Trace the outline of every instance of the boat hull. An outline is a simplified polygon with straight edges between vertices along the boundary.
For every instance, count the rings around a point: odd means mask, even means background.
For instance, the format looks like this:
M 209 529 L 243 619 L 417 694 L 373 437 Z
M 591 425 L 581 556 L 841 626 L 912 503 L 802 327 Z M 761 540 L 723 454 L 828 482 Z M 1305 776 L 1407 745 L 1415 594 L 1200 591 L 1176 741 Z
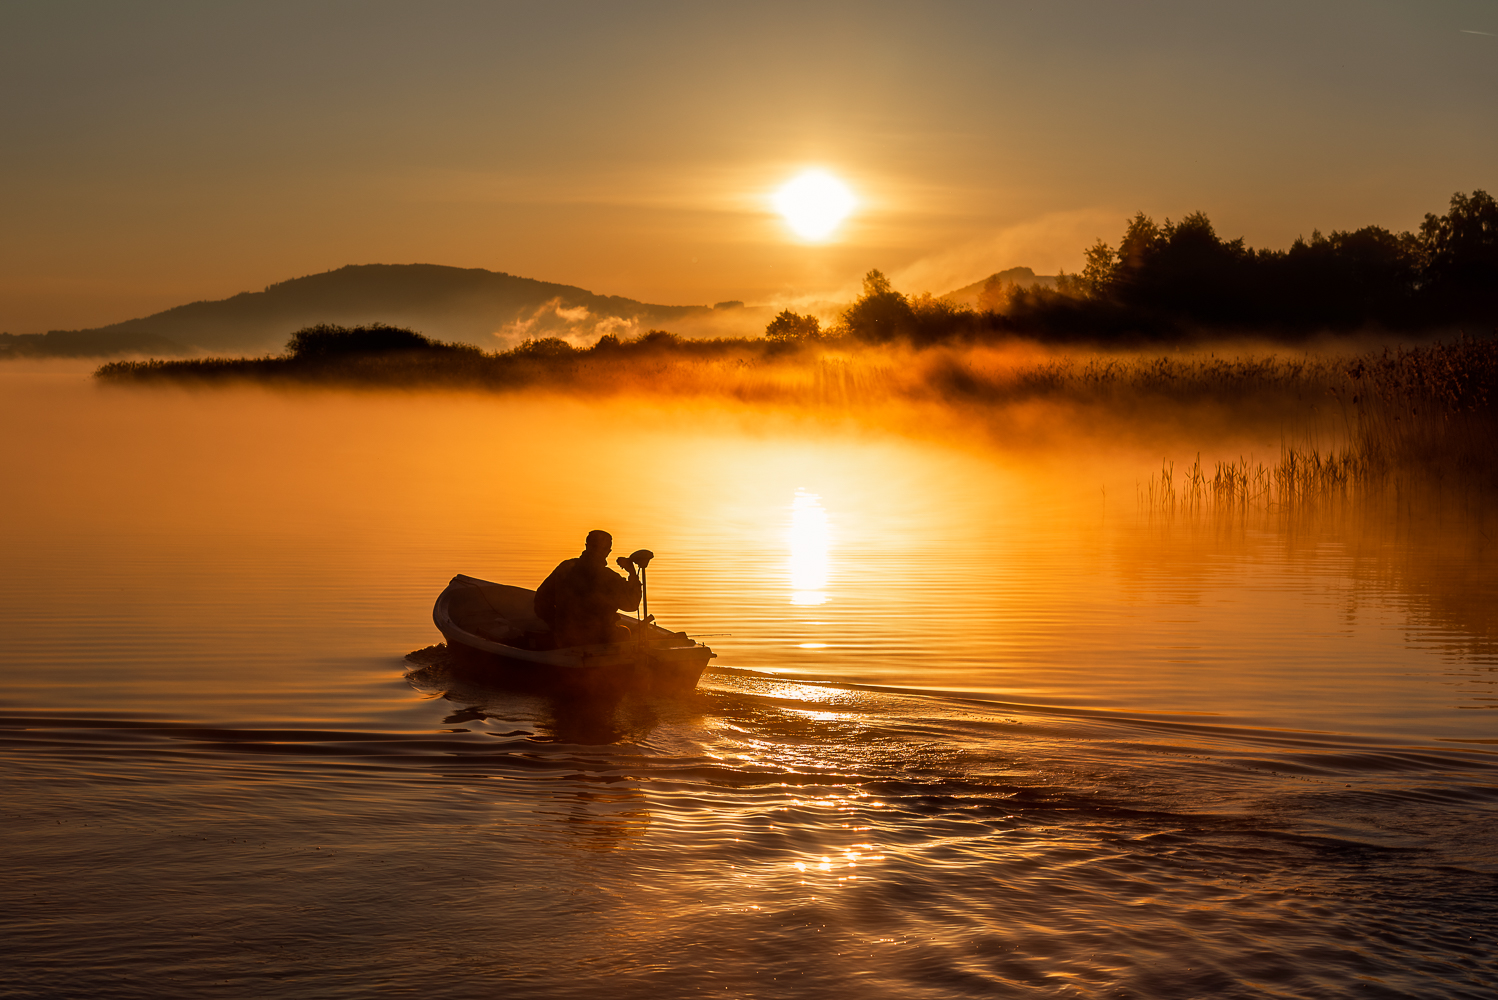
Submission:
M 714 653 L 709 647 L 654 624 L 622 616 L 617 620 L 630 630 L 630 640 L 589 646 L 543 649 L 550 632 L 534 615 L 532 608 L 534 592 L 461 575 L 455 576 L 434 604 L 433 621 L 454 653 L 460 655 L 465 666 L 487 670 L 515 683 L 587 691 L 644 690 L 662 692 L 692 691 Z

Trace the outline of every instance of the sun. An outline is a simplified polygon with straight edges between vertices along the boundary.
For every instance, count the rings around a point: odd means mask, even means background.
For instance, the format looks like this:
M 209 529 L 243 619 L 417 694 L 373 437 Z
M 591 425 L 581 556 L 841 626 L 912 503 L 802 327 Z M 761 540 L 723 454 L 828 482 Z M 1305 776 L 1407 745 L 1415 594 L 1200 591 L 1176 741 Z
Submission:
M 815 241 L 826 240 L 857 204 L 857 200 L 850 189 L 839 179 L 824 170 L 807 170 L 786 183 L 777 190 L 772 199 L 773 205 L 797 235 L 806 240 Z

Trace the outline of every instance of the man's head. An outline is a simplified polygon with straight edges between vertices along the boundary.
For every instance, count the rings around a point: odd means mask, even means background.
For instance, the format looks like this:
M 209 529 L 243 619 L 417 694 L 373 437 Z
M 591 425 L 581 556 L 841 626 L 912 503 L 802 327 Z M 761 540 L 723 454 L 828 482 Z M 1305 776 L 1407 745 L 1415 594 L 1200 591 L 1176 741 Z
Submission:
M 593 530 L 588 533 L 585 540 L 585 547 L 583 555 L 598 561 L 605 561 L 612 548 L 612 537 L 608 532 L 600 530 Z

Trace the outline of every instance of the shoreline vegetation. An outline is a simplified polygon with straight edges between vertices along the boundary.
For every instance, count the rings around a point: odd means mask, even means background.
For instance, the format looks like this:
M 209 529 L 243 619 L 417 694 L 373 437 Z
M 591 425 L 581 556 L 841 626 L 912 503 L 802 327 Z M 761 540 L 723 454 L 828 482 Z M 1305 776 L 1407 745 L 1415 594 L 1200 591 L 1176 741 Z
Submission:
M 280 356 L 111 362 L 94 373 L 100 382 L 416 388 L 499 392 L 535 389 L 595 398 L 627 393 L 809 408 L 852 414 L 894 404 L 931 404 L 992 415 L 1022 403 L 1063 404 L 1102 420 L 1128 421 L 1209 409 L 1245 420 L 1275 418 L 1304 440 L 1308 410 L 1338 417 L 1331 447 L 1286 442 L 1277 466 L 1250 465 L 1247 460 L 1188 468 L 1179 479 L 1168 464 L 1140 498 L 1159 510 L 1289 506 L 1318 497 L 1367 493 L 1395 482 L 1498 488 L 1498 339 L 1498 202 L 1479 191 L 1453 196 L 1447 216 L 1428 215 L 1418 234 L 1393 234 L 1377 227 L 1297 241 L 1287 252 L 1257 251 L 1217 237 L 1201 213 L 1159 227 L 1142 213 L 1131 221 L 1117 249 L 1099 241 L 1081 275 L 1061 275 L 1054 288 L 989 282 L 976 309 L 932 296 L 902 294 L 876 269 L 866 276 L 862 294 L 825 330 L 818 318 L 783 310 L 760 338 L 689 339 L 658 329 L 628 339 L 606 334 L 586 348 L 554 336 L 532 339 L 504 352 L 436 341 L 403 327 L 319 325 L 298 330 Z M 1445 341 L 1370 351 L 1335 347 L 1286 359 L 1275 354 L 1217 357 L 1226 337 L 1251 335 L 1281 346 L 1336 331 L 1446 335 Z
M 1286 442 L 1277 465 L 1267 467 L 1242 460 L 1186 469 L 1179 477 L 1167 466 L 1141 497 L 1148 506 L 1164 510 L 1289 506 L 1319 497 L 1360 495 L 1398 482 L 1498 489 L 1498 338 L 1465 338 L 1422 346 L 1284 356 L 1077 352 L 1057 355 L 1032 344 L 908 348 L 825 337 L 815 340 L 683 340 L 658 330 L 628 341 L 606 336 L 586 350 L 555 339 L 527 342 L 507 352 L 486 353 L 470 346 L 437 344 L 408 329 L 317 327 L 297 332 L 282 357 L 114 362 L 97 369 L 95 378 L 110 384 L 226 385 L 243 382 L 282 386 L 459 390 L 490 392 L 538 390 L 596 399 L 636 394 L 665 399 L 711 399 L 856 417 L 898 405 L 931 406 L 982 417 L 1036 404 L 1062 407 L 1083 421 L 1145 422 L 1209 411 L 1221 422 L 1279 420 L 1282 426 L 1304 428 L 1316 413 L 1334 424 L 1331 448 Z

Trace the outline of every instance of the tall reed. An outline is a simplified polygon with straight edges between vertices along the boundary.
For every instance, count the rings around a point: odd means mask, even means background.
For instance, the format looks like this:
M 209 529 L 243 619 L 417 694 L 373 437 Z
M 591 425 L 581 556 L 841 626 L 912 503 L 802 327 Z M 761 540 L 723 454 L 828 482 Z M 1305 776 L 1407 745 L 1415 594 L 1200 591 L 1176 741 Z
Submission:
M 1163 463 L 1161 473 L 1140 489 L 1140 504 L 1163 512 L 1221 510 L 1231 508 L 1291 508 L 1317 502 L 1352 498 L 1390 489 L 1452 488 L 1488 492 L 1498 487 L 1498 340 L 1462 338 L 1455 343 L 1389 350 L 1352 359 L 1326 389 L 1348 409 L 1344 435 L 1324 453 L 1318 446 L 1283 443 L 1278 463 L 1271 467 L 1253 466 L 1246 459 L 1218 461 L 1209 476 L 1198 457 L 1178 484 L 1173 463 Z

